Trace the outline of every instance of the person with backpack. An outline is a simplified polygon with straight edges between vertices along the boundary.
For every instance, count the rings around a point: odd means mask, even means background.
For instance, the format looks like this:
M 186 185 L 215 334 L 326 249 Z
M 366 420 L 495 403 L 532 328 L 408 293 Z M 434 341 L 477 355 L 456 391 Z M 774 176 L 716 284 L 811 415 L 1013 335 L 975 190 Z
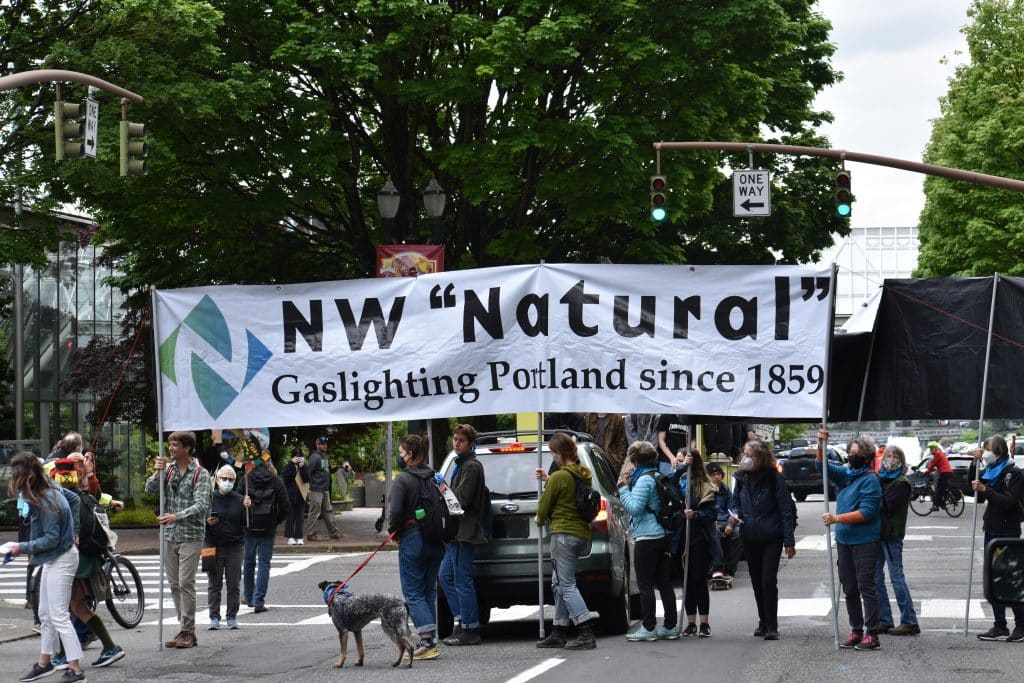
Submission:
M 154 474 L 146 480 L 145 489 L 146 493 L 158 493 L 162 486 L 165 494 L 165 512 L 157 518 L 166 544 L 163 567 L 169 581 L 171 594 L 181 629 L 174 638 L 164 643 L 164 647 L 185 649 L 198 646 L 195 630 L 196 588 L 195 582 L 205 530 L 205 523 L 209 509 L 211 486 L 209 476 L 193 455 L 197 443 L 193 432 L 177 431 L 168 436 L 169 461 L 162 457 L 156 457 Z
M 475 453 L 476 429 L 470 424 L 457 424 L 453 432 L 452 443 L 456 456 L 451 477 L 451 488 L 464 512 L 459 518 L 457 535 L 454 541 L 446 544 L 445 556 L 441 564 L 439 579 L 452 614 L 459 623 L 450 637 L 443 640 L 444 644 L 451 646 L 476 645 L 481 643 L 479 612 L 473 575 L 473 563 L 475 547 L 488 542 L 481 522 L 486 504 L 484 468 L 477 458 Z
M 407 434 L 399 441 L 399 453 L 404 466 L 393 481 L 390 497 L 388 530 L 398 546 L 399 577 L 402 590 L 414 628 L 420 637 L 412 657 L 418 660 L 438 659 L 439 655 L 436 638 L 437 626 L 436 599 L 437 579 L 445 550 L 443 533 L 438 535 L 436 530 L 444 503 L 435 481 L 435 472 L 429 465 L 429 439 L 424 435 Z
M 737 530 L 742 541 L 758 612 L 758 625 L 753 634 L 766 640 L 778 640 L 778 572 L 783 548 L 788 559 L 795 556 L 795 505 L 783 478 L 778 471 L 775 459 L 767 444 L 759 440 L 750 440 L 742 448 L 738 472 L 734 473 L 733 509 L 737 514 L 730 518 L 730 524 Z
M 254 608 L 254 614 L 266 612 L 265 598 L 268 590 L 271 559 L 273 554 L 274 541 L 278 525 L 288 517 L 290 511 L 288 496 L 284 484 L 276 474 L 268 454 L 264 453 L 252 462 L 252 469 L 246 474 L 243 501 L 245 512 L 243 579 L 243 594 L 246 604 Z
M 536 479 L 547 482 L 537 506 L 535 522 L 539 527 L 550 523 L 550 552 L 552 571 L 552 590 L 555 608 L 552 631 L 546 638 L 536 643 L 538 648 L 561 648 L 573 650 L 592 649 L 597 648 L 592 626 L 600 615 L 588 608 L 576 584 L 576 567 L 578 560 L 589 548 L 591 541 L 590 523 L 582 518 L 577 507 L 577 488 L 580 482 L 589 488 L 592 481 L 591 471 L 579 461 L 577 447 L 572 437 L 562 431 L 551 436 L 549 447 L 553 460 L 560 468 L 550 475 L 542 468 L 536 468 Z M 568 641 L 570 623 L 575 624 L 578 632 L 576 640 Z
M 327 462 L 329 439 L 326 435 L 322 435 L 317 438 L 314 450 L 310 450 L 308 459 L 309 487 L 307 499 L 307 516 L 305 530 L 305 538 L 316 543 L 321 539 L 316 535 L 317 521 L 322 518 L 329 537 L 334 540 L 341 539 L 343 535 L 335 524 L 330 492 L 331 488 L 329 466 Z
M 675 534 L 676 555 L 686 555 L 689 567 L 685 568 L 684 605 L 688 623 L 681 635 L 687 637 L 711 638 L 712 634 L 709 622 L 710 598 L 708 584 L 717 531 L 715 524 L 715 499 L 717 487 L 708 474 L 699 450 L 690 448 L 686 450 L 684 455 L 677 460 L 678 485 L 682 490 L 685 502 L 685 516 L 690 527 L 688 551 L 685 545 L 685 527 Z M 698 613 L 700 617 L 700 627 L 696 624 Z
M 875 451 L 873 440 L 864 434 L 854 438 L 847 446 L 848 460 L 846 466 L 827 463 L 829 483 L 838 487 L 835 513 L 827 512 L 821 516 L 826 527 L 836 525 L 835 533 L 838 561 L 838 575 L 845 595 L 851 634 L 839 647 L 861 651 L 879 650 L 880 646 L 878 635 L 879 614 L 878 595 L 875 581 L 880 535 L 880 509 L 882 492 L 878 477 L 874 475 L 871 467 Z M 828 439 L 828 432 L 821 428 L 819 432 L 819 445 L 816 457 L 816 467 L 821 470 L 823 458 L 822 443 Z
M 207 591 L 209 618 L 208 630 L 218 630 L 220 626 L 220 611 L 222 587 L 226 585 L 226 617 L 228 630 L 238 629 L 237 616 L 240 603 L 240 587 L 244 549 L 245 510 L 243 496 L 235 490 L 237 486 L 235 467 L 226 463 L 216 470 L 215 481 L 216 490 L 212 497 L 210 511 L 207 519 L 204 547 L 215 549 L 212 568 L 206 572 L 208 580 Z
M 621 474 L 617 483 L 621 502 L 630 516 L 630 526 L 634 542 L 634 564 L 641 602 L 641 627 L 625 636 L 631 642 L 680 639 L 675 593 L 670 579 L 671 539 L 667 531 L 658 523 L 658 513 L 664 508 L 656 484 L 658 455 L 653 445 L 646 441 L 634 441 L 627 450 L 627 458 L 634 466 L 631 473 Z M 662 602 L 664 615 L 663 626 L 657 627 L 654 590 L 657 586 Z
M 1004 437 L 994 436 L 985 441 L 983 449 L 976 449 L 970 475 L 978 503 L 985 502 L 986 506 L 983 519 L 984 548 L 992 538 L 1019 538 L 1021 534 L 1022 514 L 1024 510 L 1024 472 L 1014 466 Z M 1015 623 L 1012 633 L 1007 629 L 1006 606 L 999 604 L 992 604 L 994 624 L 991 629 L 977 635 L 978 639 L 989 641 L 1024 642 L 1024 607 L 1012 607 Z M 984 469 L 978 474 L 978 459 L 984 464 Z
M 893 635 L 919 635 L 920 631 L 910 592 L 904 575 L 902 553 L 909 505 L 912 489 L 905 475 L 907 468 L 905 455 L 901 448 L 893 445 L 885 448 L 877 472 L 882 489 L 880 525 L 880 551 L 875 578 L 880 614 L 878 632 Z M 884 569 L 887 564 L 889 569 L 889 574 L 900 613 L 900 624 L 895 627 L 884 579 Z

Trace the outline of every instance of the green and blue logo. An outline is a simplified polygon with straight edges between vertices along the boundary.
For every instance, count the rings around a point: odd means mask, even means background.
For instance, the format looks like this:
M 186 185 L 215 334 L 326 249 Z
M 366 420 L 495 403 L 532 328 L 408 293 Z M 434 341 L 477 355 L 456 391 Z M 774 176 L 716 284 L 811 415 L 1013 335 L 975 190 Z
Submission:
M 224 412 L 266 364 L 273 354 L 250 330 L 246 329 L 247 347 L 247 360 L 245 377 L 240 388 L 236 389 L 194 351 L 190 351 L 190 363 L 193 386 L 200 401 L 211 417 L 216 419 Z M 208 344 L 210 348 L 228 362 L 232 362 L 233 354 L 232 342 L 226 319 L 216 304 L 208 295 L 204 295 L 188 315 L 160 345 L 159 358 L 161 373 L 174 384 L 178 383 L 175 361 L 180 334 L 184 326 Z

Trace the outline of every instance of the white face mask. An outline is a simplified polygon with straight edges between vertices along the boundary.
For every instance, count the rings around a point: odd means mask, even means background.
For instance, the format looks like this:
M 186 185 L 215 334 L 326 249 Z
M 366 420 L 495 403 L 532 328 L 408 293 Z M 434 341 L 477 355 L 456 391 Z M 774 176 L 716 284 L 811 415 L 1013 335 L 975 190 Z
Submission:
M 223 495 L 232 491 L 234 487 L 234 481 L 218 481 L 218 488 Z
M 890 471 L 894 471 L 899 469 L 900 465 L 895 459 L 891 458 L 884 458 L 882 462 L 882 466 L 885 470 Z
M 990 466 L 996 463 L 998 457 L 991 451 L 986 450 L 983 454 L 982 459 L 986 466 Z
M 748 456 L 743 456 L 738 466 L 741 471 L 748 472 L 752 471 L 754 468 L 754 463 L 753 459 Z

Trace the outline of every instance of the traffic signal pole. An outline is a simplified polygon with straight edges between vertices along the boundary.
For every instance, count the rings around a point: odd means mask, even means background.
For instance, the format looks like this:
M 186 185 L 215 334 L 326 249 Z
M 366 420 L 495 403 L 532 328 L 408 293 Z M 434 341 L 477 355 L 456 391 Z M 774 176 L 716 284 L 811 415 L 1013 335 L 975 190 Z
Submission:
M 801 156 L 814 156 L 883 166 L 982 185 L 1024 192 L 1024 181 L 959 169 L 871 154 L 826 148 L 762 143 L 734 142 L 704 142 L 687 141 L 683 142 L 653 142 L 656 160 L 656 174 L 661 175 L 661 151 L 714 150 L 732 152 L 755 152 Z
M 0 77 L 0 91 L 4 91 L 19 88 L 29 84 L 49 82 L 74 82 L 95 87 L 127 99 L 135 103 L 143 103 L 143 97 L 135 93 L 93 76 L 77 72 L 64 70 L 44 69 L 32 71 L 22 72 Z

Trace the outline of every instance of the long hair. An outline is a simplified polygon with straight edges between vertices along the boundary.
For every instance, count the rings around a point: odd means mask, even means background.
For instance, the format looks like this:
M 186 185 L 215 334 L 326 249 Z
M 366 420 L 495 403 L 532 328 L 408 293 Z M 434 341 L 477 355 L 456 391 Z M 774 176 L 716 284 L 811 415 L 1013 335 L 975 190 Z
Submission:
M 39 459 L 33 454 L 28 452 L 20 452 L 13 457 L 10 464 L 11 474 L 7 493 L 14 499 L 20 493 L 29 504 L 39 507 L 45 505 L 51 509 L 57 509 L 56 505 L 46 497 L 45 493 L 51 489 L 52 485 L 46 476 Z
M 883 454 L 883 461 L 886 456 L 890 456 L 898 458 L 900 463 L 900 469 L 901 473 L 905 474 L 907 470 L 907 466 L 905 454 L 901 448 L 894 445 L 885 447 Z
M 569 435 L 563 432 L 558 432 L 552 436 L 549 442 L 549 449 L 554 453 L 556 453 L 564 459 L 571 462 L 575 462 L 579 459 L 578 454 L 577 445 Z
M 429 438 L 425 435 L 406 434 L 400 441 L 400 446 L 405 450 L 410 453 L 411 457 L 406 464 L 409 467 L 416 467 L 426 465 L 429 457 Z
M 753 472 L 761 473 L 776 469 L 776 460 L 766 443 L 760 440 L 754 439 L 746 443 L 745 448 L 749 448 L 753 453 L 751 457 L 753 461 Z
M 702 488 L 711 481 L 701 454 L 699 450 L 692 448 L 685 450 L 684 454 L 691 455 L 693 459 L 690 468 L 690 481 L 694 484 L 699 484 Z

